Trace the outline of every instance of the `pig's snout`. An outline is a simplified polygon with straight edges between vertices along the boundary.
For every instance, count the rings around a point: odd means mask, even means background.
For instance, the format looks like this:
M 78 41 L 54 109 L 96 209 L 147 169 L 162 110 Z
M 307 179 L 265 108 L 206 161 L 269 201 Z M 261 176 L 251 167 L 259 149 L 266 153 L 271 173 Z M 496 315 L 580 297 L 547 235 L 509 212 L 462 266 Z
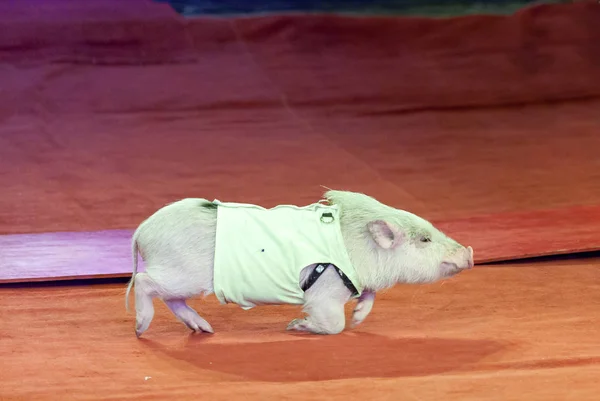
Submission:
M 443 262 L 441 268 L 444 275 L 451 276 L 456 274 L 466 269 L 471 269 L 474 265 L 473 253 L 473 249 L 470 245 L 466 248 L 462 247 L 459 251 L 454 254 L 449 260 Z
M 474 264 L 473 249 L 471 246 L 468 246 L 467 249 L 469 253 L 468 264 L 468 269 L 473 268 Z

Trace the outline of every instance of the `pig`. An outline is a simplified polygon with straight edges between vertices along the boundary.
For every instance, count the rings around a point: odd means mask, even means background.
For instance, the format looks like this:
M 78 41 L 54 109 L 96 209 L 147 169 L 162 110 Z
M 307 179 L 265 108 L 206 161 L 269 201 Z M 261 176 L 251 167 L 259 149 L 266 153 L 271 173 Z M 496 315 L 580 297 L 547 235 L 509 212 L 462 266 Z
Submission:
M 351 327 L 360 325 L 372 311 L 376 293 L 400 283 L 429 283 L 448 278 L 473 267 L 473 249 L 460 244 L 437 229 L 428 221 L 410 212 L 390 207 L 363 193 L 335 190 L 327 190 L 322 201 L 303 207 L 283 205 L 268 209 L 253 205 L 220 202 L 199 198 L 187 198 L 164 206 L 139 225 L 132 238 L 133 274 L 127 287 L 125 304 L 127 311 L 130 291 L 134 285 L 136 319 L 135 332 L 138 338 L 147 330 L 154 316 L 153 298 L 160 298 L 175 316 L 190 329 L 196 332 L 215 333 L 210 324 L 185 302 L 192 297 L 215 294 L 221 303 L 235 303 L 245 309 L 268 304 L 293 304 L 302 305 L 305 316 L 291 321 L 286 330 L 328 335 L 339 334 L 346 329 L 345 304 L 354 298 L 357 302 L 352 314 Z M 145 262 L 146 272 L 138 272 L 138 252 Z

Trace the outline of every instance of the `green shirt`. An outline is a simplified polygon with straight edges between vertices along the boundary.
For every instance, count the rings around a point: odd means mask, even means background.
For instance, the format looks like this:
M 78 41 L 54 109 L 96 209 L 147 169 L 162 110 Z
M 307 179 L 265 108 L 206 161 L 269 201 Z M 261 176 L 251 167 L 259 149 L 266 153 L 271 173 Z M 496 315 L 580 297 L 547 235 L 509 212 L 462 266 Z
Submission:
M 300 286 L 300 273 L 305 267 L 319 263 L 329 263 L 335 265 L 346 274 L 361 295 L 362 289 L 345 247 L 341 233 L 338 207 L 317 203 L 302 207 L 287 205 L 281 205 L 271 209 L 249 204 L 215 202 L 218 206 L 214 268 L 214 286 L 215 294 L 221 303 L 235 303 L 247 310 L 257 305 L 274 304 L 304 304 L 304 293 Z

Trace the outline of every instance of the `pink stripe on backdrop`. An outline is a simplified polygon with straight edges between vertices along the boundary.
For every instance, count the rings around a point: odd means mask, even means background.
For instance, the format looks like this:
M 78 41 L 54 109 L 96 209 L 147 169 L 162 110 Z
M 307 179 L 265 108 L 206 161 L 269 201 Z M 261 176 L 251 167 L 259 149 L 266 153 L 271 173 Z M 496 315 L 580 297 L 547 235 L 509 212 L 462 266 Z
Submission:
M 131 236 L 134 230 L 108 230 L 93 232 L 63 232 L 53 233 L 8 235 L 0 236 L 0 282 L 36 281 L 78 278 L 92 278 L 125 276 L 132 271 L 131 247 Z

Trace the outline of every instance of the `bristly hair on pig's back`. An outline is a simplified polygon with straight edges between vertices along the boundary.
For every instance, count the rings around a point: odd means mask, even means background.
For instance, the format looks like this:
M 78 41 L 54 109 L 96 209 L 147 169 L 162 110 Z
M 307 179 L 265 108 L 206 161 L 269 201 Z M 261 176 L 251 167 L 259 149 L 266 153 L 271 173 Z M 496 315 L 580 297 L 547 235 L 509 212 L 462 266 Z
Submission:
M 339 205 L 339 206 L 343 215 L 344 209 L 351 210 L 355 213 L 367 213 L 371 216 L 374 212 L 376 213 L 387 214 L 396 210 L 380 202 L 374 198 L 365 194 L 356 192 L 333 190 L 329 189 L 324 195 L 325 199 L 332 205 Z

